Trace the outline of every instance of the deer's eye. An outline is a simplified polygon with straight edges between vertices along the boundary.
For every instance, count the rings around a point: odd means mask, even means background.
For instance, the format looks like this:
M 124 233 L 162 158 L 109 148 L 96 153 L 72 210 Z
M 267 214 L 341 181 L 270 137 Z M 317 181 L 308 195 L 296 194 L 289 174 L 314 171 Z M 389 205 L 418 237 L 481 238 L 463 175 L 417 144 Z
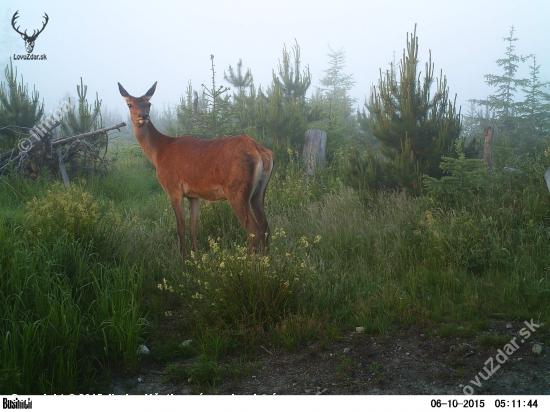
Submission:
M 127 104 L 127 105 L 130 109 L 132 106 L 131 104 Z
M 151 107 L 152 104 L 150 103 L 149 102 L 147 106 L 150 107 Z

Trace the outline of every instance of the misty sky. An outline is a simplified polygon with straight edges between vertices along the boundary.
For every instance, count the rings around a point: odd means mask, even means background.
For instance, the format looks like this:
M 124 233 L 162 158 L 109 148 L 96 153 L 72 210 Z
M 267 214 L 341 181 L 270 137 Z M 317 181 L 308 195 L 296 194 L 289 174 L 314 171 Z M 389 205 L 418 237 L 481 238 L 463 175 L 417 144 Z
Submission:
M 386 70 L 395 53 L 398 62 L 406 45 L 406 34 L 413 31 L 416 22 L 422 72 L 430 49 L 437 74 L 442 70 L 447 79 L 451 97 L 455 95 L 465 114 L 468 99 L 482 99 L 494 90 L 484 83 L 484 74 L 502 74 L 494 61 L 503 58 L 506 46 L 502 38 L 507 36 L 511 25 L 515 25 L 516 52 L 521 55 L 536 54 L 543 81 L 550 81 L 550 29 L 548 25 L 550 0 L 515 1 L 503 0 L 422 1 L 396 0 L 326 1 L 277 0 L 269 2 L 260 0 L 132 1 L 26 1 L 2 0 L 0 7 L 0 62 L 2 69 L 13 55 L 26 54 L 23 41 L 10 25 L 14 11 L 19 10 L 18 25 L 29 34 L 41 27 L 44 11 L 49 15 L 49 23 L 36 41 L 33 54 L 47 54 L 47 61 L 13 61 L 29 87 L 35 86 L 49 111 L 55 109 L 68 91 L 74 97 L 81 77 L 88 86 L 88 98 L 93 101 L 96 91 L 108 109 L 120 112 L 122 121 L 127 118 L 126 107 L 118 91 L 117 82 L 121 82 L 131 95 L 143 95 L 156 80 L 158 84 L 152 103 L 159 109 L 166 105 L 178 103 L 189 82 L 197 89 L 210 82 L 210 54 L 215 56 L 218 84 L 224 84 L 222 73 L 242 59 L 244 67 L 251 69 L 256 86 L 266 87 L 271 83 L 272 70 L 276 69 L 284 44 L 290 50 L 296 40 L 300 46 L 302 66 L 309 65 L 312 76 L 311 94 L 328 67 L 329 44 L 333 50 L 344 49 L 348 61 L 344 73 L 352 74 L 357 82 L 351 93 L 361 104 L 370 94 L 371 85 L 379 80 L 379 68 Z M 528 70 L 525 64 L 521 76 L 527 76 Z

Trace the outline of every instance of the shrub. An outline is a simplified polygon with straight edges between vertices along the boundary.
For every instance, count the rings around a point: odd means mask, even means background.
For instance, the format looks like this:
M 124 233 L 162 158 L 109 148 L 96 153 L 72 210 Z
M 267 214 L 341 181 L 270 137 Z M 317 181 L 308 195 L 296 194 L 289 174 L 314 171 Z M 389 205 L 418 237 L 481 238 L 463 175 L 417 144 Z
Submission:
M 266 328 L 272 326 L 282 317 L 297 310 L 299 296 L 303 292 L 307 279 L 316 272 L 308 265 L 306 251 L 310 242 L 303 236 L 287 253 L 273 246 L 269 256 L 254 255 L 248 256 L 245 247 L 235 247 L 234 251 L 227 249 L 221 249 L 216 241 L 210 239 L 211 250 L 199 257 L 193 253 L 187 262 L 188 268 L 184 276 L 193 287 L 194 292 L 191 297 L 190 305 L 195 314 L 211 323 L 223 323 L 227 325 Z M 275 230 L 274 240 L 285 235 L 283 230 Z M 159 289 L 170 290 L 171 286 L 166 282 L 159 285 Z M 187 289 L 180 285 L 182 291 Z

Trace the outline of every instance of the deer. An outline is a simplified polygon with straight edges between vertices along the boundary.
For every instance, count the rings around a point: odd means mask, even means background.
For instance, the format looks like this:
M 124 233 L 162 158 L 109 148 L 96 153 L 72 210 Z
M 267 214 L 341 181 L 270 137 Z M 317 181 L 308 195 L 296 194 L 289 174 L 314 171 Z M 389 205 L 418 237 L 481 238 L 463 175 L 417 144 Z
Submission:
M 11 23 L 13 28 L 17 33 L 21 35 L 21 36 L 25 42 L 25 46 L 28 53 L 32 53 L 34 48 L 35 42 L 39 34 L 43 31 L 47 24 L 49 20 L 48 14 L 44 13 L 44 18 L 45 20 L 41 29 L 37 31 L 38 30 L 33 30 L 33 34 L 31 36 L 27 35 L 27 30 L 24 32 L 19 31 L 19 25 L 17 28 L 15 27 L 16 21 L 18 17 L 18 10 L 13 15 Z
M 168 196 L 175 214 L 180 245 L 180 252 L 184 260 L 186 256 L 185 237 L 185 216 L 183 208 L 183 197 L 188 199 L 190 218 L 189 223 L 194 252 L 198 253 L 197 239 L 200 199 L 212 202 L 227 200 L 238 220 L 248 235 L 248 255 L 257 254 L 261 243 L 264 254 L 268 251 L 270 231 L 265 212 L 265 194 L 273 170 L 274 158 L 273 152 L 265 148 L 247 135 L 230 136 L 213 138 L 201 138 L 193 136 L 170 137 L 159 132 L 150 120 L 151 98 L 156 90 L 157 82 L 150 88 L 142 97 L 133 97 L 118 83 L 120 93 L 126 101 L 134 127 L 134 135 L 146 157 L 154 164 L 158 181 Z

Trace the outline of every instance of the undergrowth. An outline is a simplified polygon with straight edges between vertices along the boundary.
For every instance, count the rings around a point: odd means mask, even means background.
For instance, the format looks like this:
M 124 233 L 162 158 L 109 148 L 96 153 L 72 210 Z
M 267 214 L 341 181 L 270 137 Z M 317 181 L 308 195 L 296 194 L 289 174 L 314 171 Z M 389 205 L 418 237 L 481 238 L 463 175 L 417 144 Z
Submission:
M 365 333 L 380 334 L 413 325 L 439 328 L 444 333 L 470 337 L 486 329 L 490 319 L 550 321 L 550 249 L 550 201 L 539 163 L 522 167 L 531 173 L 486 172 L 481 180 L 469 171 L 481 167 L 477 162 L 461 165 L 462 158 L 447 162 L 453 178 L 431 183 L 425 195 L 414 198 L 401 191 L 372 192 L 349 188 L 327 172 L 314 178 L 305 176 L 292 152 L 286 165 L 277 165 L 266 195 L 266 208 L 273 236 L 269 254 L 249 257 L 245 254 L 246 235 L 227 203 L 202 203 L 199 224 L 199 252 L 181 261 L 173 211 L 152 170 L 142 159 L 131 151 L 120 156 L 118 174 L 78 181 L 69 189 L 43 178 L 35 182 L 5 176 L 0 181 L 0 360 L 0 393 L 54 393 L 105 392 L 109 377 L 118 372 L 135 370 L 138 364 L 137 346 L 144 342 L 164 363 L 183 356 L 197 356 L 194 368 L 179 371 L 198 385 L 217 385 L 222 376 L 218 363 L 228 355 L 246 359 L 269 347 L 290 350 L 317 339 L 325 349 L 340 336 L 342 329 L 364 326 Z M 191 342 L 185 352 L 179 349 L 183 341 Z

